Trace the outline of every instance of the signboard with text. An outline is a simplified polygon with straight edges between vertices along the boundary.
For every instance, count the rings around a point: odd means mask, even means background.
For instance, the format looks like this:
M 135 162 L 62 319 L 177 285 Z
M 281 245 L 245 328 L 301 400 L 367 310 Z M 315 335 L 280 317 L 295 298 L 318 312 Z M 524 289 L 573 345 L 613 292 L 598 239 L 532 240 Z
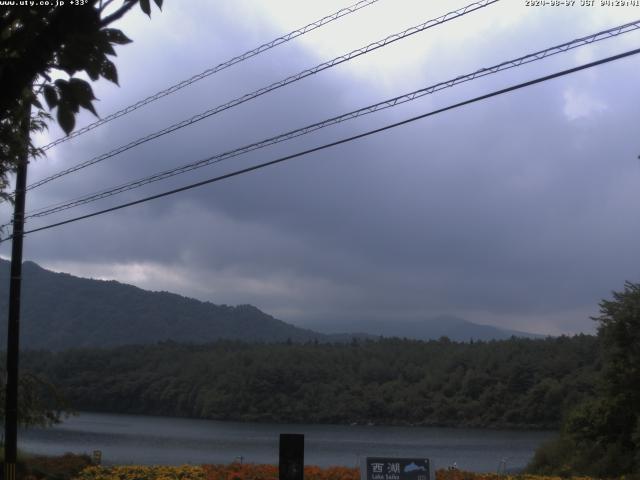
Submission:
M 430 480 L 430 464 L 428 459 L 420 458 L 399 458 L 377 457 L 366 457 L 365 472 L 366 477 L 361 480 Z

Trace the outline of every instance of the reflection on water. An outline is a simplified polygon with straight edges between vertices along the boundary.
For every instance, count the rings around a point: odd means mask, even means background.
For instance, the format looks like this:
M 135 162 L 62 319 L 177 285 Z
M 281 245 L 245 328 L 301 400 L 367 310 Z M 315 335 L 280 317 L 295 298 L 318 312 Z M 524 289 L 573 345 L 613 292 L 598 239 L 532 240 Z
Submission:
M 495 471 L 505 458 L 507 470 L 525 467 L 539 444 L 552 436 L 551 432 L 409 427 L 264 424 L 230 422 L 130 415 L 82 413 L 52 428 L 21 430 L 19 437 L 20 448 L 26 451 L 45 454 L 61 454 L 67 452 L 89 453 L 94 450 L 101 450 L 104 464 L 179 464 L 228 463 L 241 456 L 245 462 L 277 464 L 278 458 L 278 439 L 280 433 L 305 433 L 305 463 L 324 466 L 333 465 L 356 466 L 364 456 L 413 456 L 430 458 L 435 468 L 443 468 L 456 462 L 459 468 L 478 471 Z

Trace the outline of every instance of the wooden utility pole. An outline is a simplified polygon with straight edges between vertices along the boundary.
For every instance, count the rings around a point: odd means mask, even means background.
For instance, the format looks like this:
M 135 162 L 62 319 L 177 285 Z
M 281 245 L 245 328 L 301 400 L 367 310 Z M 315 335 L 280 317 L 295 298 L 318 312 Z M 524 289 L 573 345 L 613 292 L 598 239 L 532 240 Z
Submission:
M 17 166 L 14 206 L 9 294 L 8 329 L 6 367 L 5 428 L 4 445 L 5 451 L 4 480 L 16 480 L 18 404 L 19 335 L 23 239 L 29 138 L 30 122 L 30 108 L 28 104 L 21 128 L 25 141 L 25 147 Z

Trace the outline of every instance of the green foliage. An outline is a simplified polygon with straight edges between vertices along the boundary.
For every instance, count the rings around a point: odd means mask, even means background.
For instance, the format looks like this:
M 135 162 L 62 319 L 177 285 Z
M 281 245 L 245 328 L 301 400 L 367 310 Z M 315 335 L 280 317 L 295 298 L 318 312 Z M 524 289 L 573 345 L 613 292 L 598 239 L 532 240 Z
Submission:
M 22 371 L 19 378 L 18 395 L 20 400 L 18 406 L 18 423 L 23 426 L 38 426 L 45 427 L 59 422 L 63 414 L 70 411 L 69 405 L 54 385 L 42 376 L 26 371 Z M 6 380 L 3 375 L 0 384 L 0 417 L 4 417 L 4 412 L 6 388 Z M 3 373 L 6 370 L 1 364 Z
M 74 76 L 84 71 L 93 82 L 101 77 L 118 84 L 116 65 L 108 58 L 116 55 L 114 46 L 129 43 L 129 39 L 119 30 L 107 26 L 119 19 L 139 2 L 142 9 L 147 15 L 152 14 L 148 0 L 124 0 L 114 9 L 111 1 L 90 0 L 80 5 L 55 6 L 55 1 L 49 6 L 40 5 L 6 8 L 0 12 L 0 95 L 0 200 L 9 198 L 5 191 L 7 184 L 7 176 L 23 158 L 26 149 L 32 157 L 42 154 L 31 142 L 30 135 L 35 130 L 42 130 L 51 117 L 45 110 L 39 98 L 43 98 L 49 109 L 57 109 L 56 116 L 57 122 L 68 135 L 75 127 L 75 118 L 82 107 L 97 116 L 93 103 L 95 99 L 90 83 Z M 31 115 L 31 128 L 24 129 L 25 121 Z M 53 82 L 52 76 L 66 75 L 68 79 L 59 78 Z M 161 8 L 162 0 L 155 0 L 156 5 Z
M 601 315 L 595 318 L 599 323 L 598 335 L 602 342 L 605 359 L 605 369 L 603 379 L 608 397 L 613 399 L 622 407 L 628 407 L 637 418 L 640 414 L 640 285 L 627 282 L 623 292 L 613 292 L 614 301 L 603 300 L 600 304 Z M 627 427 L 627 435 L 631 435 L 633 423 Z
M 341 344 L 306 343 L 250 344 L 225 341 L 206 345 L 187 345 L 168 342 L 149 346 L 72 350 L 61 352 L 28 352 L 23 355 L 24 366 L 51 379 L 78 410 L 181 416 L 225 420 L 321 423 L 402 424 L 484 427 L 557 428 L 565 412 L 576 402 L 585 400 L 594 393 L 584 386 L 592 384 L 598 368 L 598 358 L 592 354 L 596 341 L 593 336 L 539 340 L 517 339 L 502 341 L 463 343 L 442 340 L 425 342 L 395 339 Z M 527 369 L 523 383 L 514 382 L 514 375 L 522 373 Z
M 565 420 L 560 437 L 556 443 L 545 447 L 536 454 L 530 470 L 540 473 L 553 473 L 562 472 L 607 477 L 626 475 L 640 477 L 640 285 L 627 282 L 623 291 L 613 293 L 613 300 L 603 300 L 600 304 L 600 316 L 593 319 L 599 322 L 598 337 L 603 363 L 603 367 L 597 379 L 596 395 L 573 409 Z
M 539 475 L 550 476 L 559 475 L 563 477 L 572 477 L 573 471 L 566 460 L 573 455 L 574 449 L 574 444 L 564 437 L 559 437 L 542 444 L 536 451 L 533 458 L 528 466 L 527 470 L 535 473 Z

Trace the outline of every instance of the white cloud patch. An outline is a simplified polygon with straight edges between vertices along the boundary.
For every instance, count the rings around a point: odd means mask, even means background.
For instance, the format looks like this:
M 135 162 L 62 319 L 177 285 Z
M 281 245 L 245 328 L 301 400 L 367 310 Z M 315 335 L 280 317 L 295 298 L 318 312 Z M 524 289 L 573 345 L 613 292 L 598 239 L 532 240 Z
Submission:
M 564 104 L 563 111 L 568 120 L 573 121 L 584 118 L 591 117 L 606 110 L 607 110 L 607 105 L 602 101 L 596 98 L 586 91 L 582 91 L 569 87 L 563 93 Z
M 47 261 L 42 263 L 43 267 L 56 272 L 69 273 L 76 276 L 101 280 L 115 280 L 123 283 L 132 284 L 146 289 L 155 290 L 183 291 L 193 289 L 194 284 L 180 272 L 172 267 L 153 262 L 107 263 L 103 262 Z

